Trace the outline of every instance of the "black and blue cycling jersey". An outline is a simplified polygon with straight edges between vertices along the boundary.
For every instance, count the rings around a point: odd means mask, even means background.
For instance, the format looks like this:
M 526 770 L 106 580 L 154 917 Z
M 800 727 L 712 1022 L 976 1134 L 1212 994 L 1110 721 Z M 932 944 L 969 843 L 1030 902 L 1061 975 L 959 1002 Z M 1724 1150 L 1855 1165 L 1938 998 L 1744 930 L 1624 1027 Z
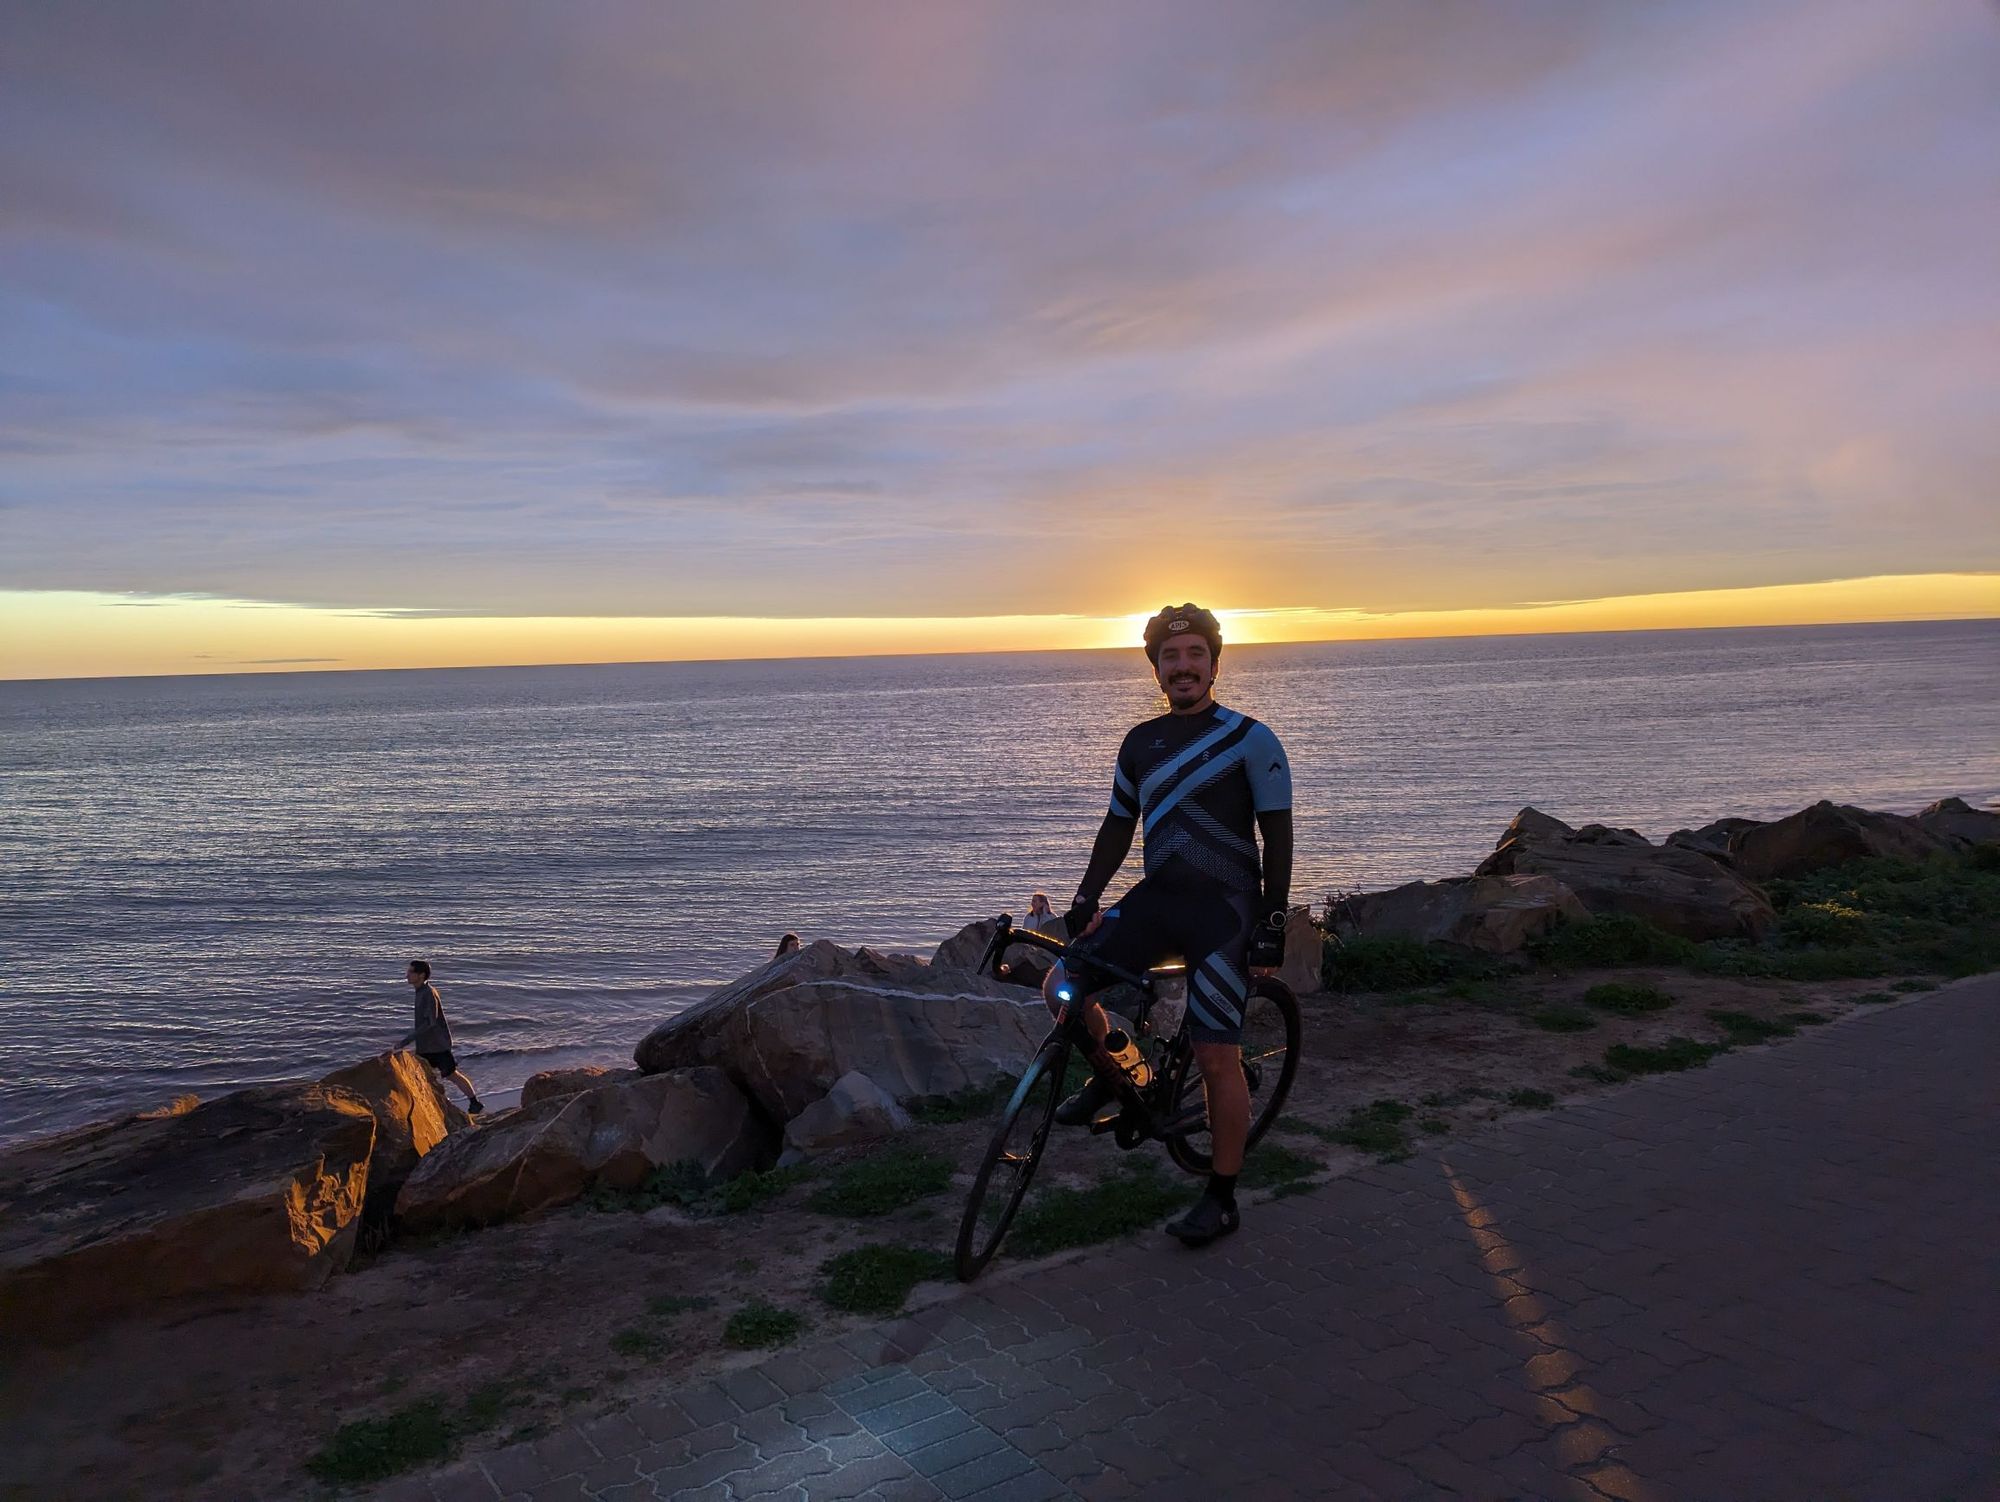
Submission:
M 1174 860 L 1233 891 L 1258 892 L 1262 880 L 1256 842 L 1255 814 L 1291 809 L 1292 789 L 1289 767 L 1277 737 L 1261 722 L 1216 704 L 1194 715 L 1166 714 L 1140 724 L 1127 734 L 1118 754 L 1109 811 L 1110 817 L 1139 820 L 1146 876 L 1163 873 Z
M 1111 803 L 1078 898 L 1094 902 L 1129 851 L 1134 832 L 1143 839 L 1145 877 L 1104 913 L 1099 929 L 1076 943 L 1066 964 L 1091 985 L 1093 956 L 1133 972 L 1177 954 L 1187 963 L 1190 1019 L 1195 1040 L 1230 1044 L 1239 1038 L 1248 988 L 1247 954 L 1251 929 L 1272 907 L 1283 908 L 1289 883 L 1291 782 L 1288 764 L 1276 736 L 1259 721 L 1214 705 L 1199 714 L 1161 716 L 1138 725 L 1126 736 L 1118 754 Z M 1258 816 L 1278 815 L 1283 847 L 1272 850 L 1272 872 L 1261 870 L 1257 843 Z

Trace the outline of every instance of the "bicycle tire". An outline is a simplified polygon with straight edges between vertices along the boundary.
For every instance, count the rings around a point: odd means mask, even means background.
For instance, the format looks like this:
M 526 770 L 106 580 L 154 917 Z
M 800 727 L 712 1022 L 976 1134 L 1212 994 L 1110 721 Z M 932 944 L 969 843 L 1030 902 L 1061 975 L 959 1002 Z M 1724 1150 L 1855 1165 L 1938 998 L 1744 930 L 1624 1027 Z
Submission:
M 1071 1043 L 1066 1037 L 1048 1040 L 1020 1079 L 987 1146 L 960 1223 L 954 1264 L 959 1281 L 970 1282 L 991 1262 L 1015 1216 L 1043 1156 L 1063 1089 Z M 996 1171 L 1006 1165 L 1014 1170 L 999 1186 L 1001 1197 L 989 1212 L 987 1204 L 996 1186 Z M 1029 1130 L 1026 1142 L 1010 1153 L 1010 1145 L 1023 1125 Z
M 1300 1008 L 1291 990 L 1273 976 L 1253 977 L 1245 1007 L 1245 1069 L 1275 1065 L 1275 1078 L 1257 1081 L 1252 1090 L 1252 1118 L 1245 1151 L 1253 1150 L 1280 1113 L 1296 1075 L 1300 1054 L 1302 1028 Z M 1205 1175 L 1213 1167 L 1205 1121 L 1198 1129 L 1167 1135 L 1166 1148 L 1172 1161 L 1187 1172 Z M 1175 1092 L 1174 1113 L 1197 1105 L 1202 1087 L 1200 1071 L 1189 1057 Z M 1277 1051 L 1267 1047 L 1253 1055 L 1253 1038 L 1263 1035 L 1268 1043 L 1273 1034 L 1283 1040 L 1282 1058 L 1271 1057 Z M 1275 1017 L 1262 1020 L 1257 1014 L 1258 1001 L 1268 1002 Z

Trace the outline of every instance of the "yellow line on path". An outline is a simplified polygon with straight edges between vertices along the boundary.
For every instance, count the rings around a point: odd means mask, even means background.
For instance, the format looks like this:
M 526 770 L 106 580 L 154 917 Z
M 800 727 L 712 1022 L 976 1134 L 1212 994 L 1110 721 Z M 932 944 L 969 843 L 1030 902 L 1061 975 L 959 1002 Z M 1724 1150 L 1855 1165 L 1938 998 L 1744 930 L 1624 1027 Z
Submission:
M 1439 1162 L 1484 1269 L 1500 1297 L 1503 1317 L 1532 1351 L 1523 1368 L 1540 1420 L 1551 1429 L 1562 1464 L 1576 1468 L 1592 1488 L 1621 1502 L 1657 1502 L 1657 1495 L 1625 1466 L 1606 1452 L 1620 1438 L 1599 1419 L 1604 1405 L 1592 1388 L 1575 1377 L 1584 1364 L 1570 1349 L 1544 1297 L 1532 1287 L 1524 1261 L 1497 1226 L 1496 1218 L 1465 1185 L 1448 1162 Z

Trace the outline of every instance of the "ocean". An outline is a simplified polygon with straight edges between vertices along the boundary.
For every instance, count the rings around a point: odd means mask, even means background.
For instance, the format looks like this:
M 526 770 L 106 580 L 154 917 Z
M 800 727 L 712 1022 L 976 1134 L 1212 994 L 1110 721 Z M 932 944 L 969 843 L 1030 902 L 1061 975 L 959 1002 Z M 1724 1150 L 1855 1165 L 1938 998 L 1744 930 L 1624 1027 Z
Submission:
M 1064 905 L 1105 805 L 1117 740 L 1161 701 L 1133 651 L 0 683 L 0 1140 L 261 1080 L 316 1074 L 393 1044 L 411 1023 L 405 961 L 432 961 L 464 1067 L 492 1100 L 554 1064 L 621 1061 L 650 1026 L 767 958 L 780 932 L 921 953 L 971 919 L 1022 909 L 1038 886 Z M 1904 812 L 1951 793 L 1982 805 L 2000 795 L 2000 621 L 1234 647 L 1225 653 L 1219 699 L 1273 726 L 1293 760 L 1300 855 L 1294 899 L 1469 872 L 1525 803 L 1570 821 L 1632 826 L 1653 837 L 1725 814 L 1776 817 L 1822 797 Z

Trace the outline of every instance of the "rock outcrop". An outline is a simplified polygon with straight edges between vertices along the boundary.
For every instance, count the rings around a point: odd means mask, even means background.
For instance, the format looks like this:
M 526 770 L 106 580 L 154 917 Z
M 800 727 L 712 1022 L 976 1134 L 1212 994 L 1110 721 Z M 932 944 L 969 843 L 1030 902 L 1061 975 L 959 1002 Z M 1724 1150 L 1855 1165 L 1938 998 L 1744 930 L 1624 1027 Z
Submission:
M 1958 847 L 1953 839 L 1911 818 L 1822 801 L 1783 819 L 1742 831 L 1731 839 L 1731 857 L 1742 874 L 1755 881 L 1795 877 L 1861 857 L 1881 856 L 1920 860 Z
M 1475 876 L 1541 875 L 1554 878 L 1568 888 L 1592 915 L 1623 914 L 1641 918 L 1672 934 L 1696 940 L 1737 937 L 1758 939 L 1774 925 L 1776 914 L 1764 894 L 1725 863 L 1685 847 L 1653 845 L 1637 832 L 1594 824 L 1575 829 L 1529 807 L 1516 816 L 1492 853 L 1476 868 Z
M 967 925 L 937 948 L 929 962 L 937 968 L 972 972 L 976 970 L 998 927 L 997 919 L 984 919 Z M 1013 943 L 999 959 L 1008 967 L 1008 974 L 1002 978 L 1013 984 L 1038 988 L 1054 962 L 1054 957 L 1045 950 L 1028 943 Z
M 73 1339 L 104 1321 L 174 1296 L 311 1290 L 348 1263 L 358 1229 L 378 1124 L 363 1099 L 338 1087 L 297 1082 L 241 1090 L 172 1114 L 122 1118 L 31 1142 L 0 1154 L 0 1327 L 11 1337 Z
M 398 1192 L 423 1155 L 432 1150 L 451 1130 L 444 1096 L 430 1070 L 414 1052 L 405 1050 L 381 1054 L 323 1077 L 320 1084 L 352 1092 L 367 1104 L 375 1117 L 376 1131 L 368 1176 L 367 1208 L 371 1217 L 384 1216 L 392 1209 Z
M 522 1088 L 519 1104 L 522 1108 L 534 1106 L 546 1100 L 566 1098 L 584 1091 L 640 1078 L 640 1071 L 633 1069 L 614 1069 L 601 1066 L 581 1066 L 541 1072 L 530 1077 Z
M 1973 808 L 1960 798 L 1949 797 L 1931 804 L 1915 816 L 1915 822 L 1931 833 L 1969 845 L 2000 845 L 2000 812 Z
M 1341 899 L 1329 911 L 1334 930 L 1341 938 L 1402 938 L 1427 943 L 1443 943 L 1487 954 L 1513 954 L 1564 920 L 1579 920 L 1590 916 L 1585 906 L 1563 882 L 1546 875 L 1514 874 L 1412 882 L 1393 889 Z
M 1022 1071 L 1050 1027 L 1040 999 L 1015 986 L 915 959 L 840 948 L 823 940 L 718 990 L 704 1001 L 659 1025 L 638 1044 L 634 1060 L 647 1072 L 707 1064 L 725 1069 L 774 1119 L 789 1120 L 831 1090 L 844 1075 L 859 1070 L 899 1100 L 954 1092 Z
M 1297 995 L 1301 996 L 1322 990 L 1325 938 L 1307 907 L 1297 906 L 1288 910 L 1285 930 L 1283 963 L 1277 978 Z
M 594 1186 L 634 1188 L 655 1168 L 688 1161 L 717 1181 L 772 1160 L 777 1133 L 721 1070 L 697 1067 L 628 1080 L 552 1099 L 506 1114 L 472 1132 L 452 1136 L 425 1157 L 403 1187 L 396 1204 L 396 1217 L 405 1230 L 420 1231 L 487 1225 L 569 1203 Z
M 905 1108 L 867 1076 L 855 1070 L 841 1077 L 827 1095 L 807 1107 L 788 1123 L 784 1134 L 787 1150 L 803 1156 L 839 1147 L 882 1140 L 910 1127 L 913 1119 Z
M 1731 840 L 1737 835 L 1747 830 L 1761 827 L 1763 821 L 1727 815 L 1699 828 L 1677 830 L 1667 836 L 1665 843 L 1669 846 L 1689 849 L 1721 859 L 1730 859 Z

